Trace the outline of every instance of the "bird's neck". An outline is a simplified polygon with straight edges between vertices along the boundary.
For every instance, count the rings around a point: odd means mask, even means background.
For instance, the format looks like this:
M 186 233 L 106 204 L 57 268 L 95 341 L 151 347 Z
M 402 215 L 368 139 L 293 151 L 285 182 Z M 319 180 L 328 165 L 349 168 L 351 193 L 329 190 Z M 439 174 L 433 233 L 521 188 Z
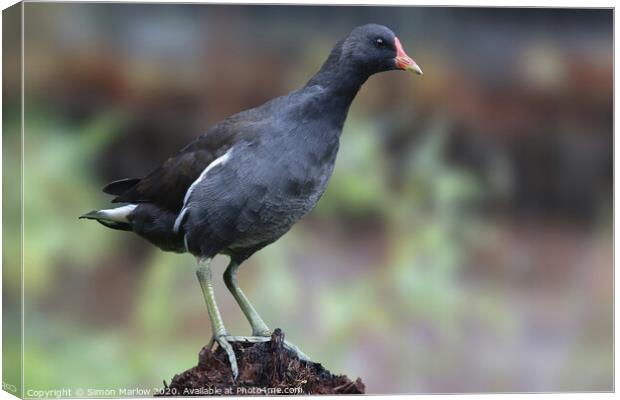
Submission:
M 325 109 L 323 111 L 335 117 L 341 128 L 345 120 L 350 106 L 358 91 L 368 78 L 369 74 L 353 65 L 343 53 L 343 41 L 338 43 L 320 69 L 307 83 L 305 87 L 319 86 L 324 89 L 324 94 L 322 104 Z

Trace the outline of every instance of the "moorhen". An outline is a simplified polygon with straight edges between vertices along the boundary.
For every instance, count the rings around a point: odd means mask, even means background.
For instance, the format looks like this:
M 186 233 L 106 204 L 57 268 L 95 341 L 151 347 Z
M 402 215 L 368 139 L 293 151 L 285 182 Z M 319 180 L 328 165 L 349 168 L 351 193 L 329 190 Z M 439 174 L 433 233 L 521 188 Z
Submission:
M 267 342 L 271 332 L 238 285 L 237 272 L 241 263 L 257 251 L 277 240 L 314 207 L 324 192 L 333 170 L 342 130 L 349 108 L 361 85 L 374 73 L 393 70 L 403 70 L 422 75 L 421 69 L 405 52 L 398 38 L 385 26 L 370 24 L 355 28 L 346 38 L 337 43 L 320 69 L 302 88 L 252 109 L 231 116 L 215 125 L 144 178 L 117 180 L 104 187 L 103 192 L 116 196 L 112 202 L 128 203 L 120 207 L 89 212 L 79 217 L 95 220 L 110 228 L 134 232 L 165 251 L 188 252 L 198 259 L 197 275 L 205 299 L 212 327 L 211 348 L 216 342 L 227 352 L 234 379 L 238 373 L 236 358 L 230 342 L 242 340 Z M 224 274 L 224 281 L 252 326 L 252 336 L 229 336 L 215 301 L 211 273 L 211 261 L 218 253 L 230 256 L 230 263 Z M 286 346 L 304 359 L 308 359 L 298 348 L 286 341 Z

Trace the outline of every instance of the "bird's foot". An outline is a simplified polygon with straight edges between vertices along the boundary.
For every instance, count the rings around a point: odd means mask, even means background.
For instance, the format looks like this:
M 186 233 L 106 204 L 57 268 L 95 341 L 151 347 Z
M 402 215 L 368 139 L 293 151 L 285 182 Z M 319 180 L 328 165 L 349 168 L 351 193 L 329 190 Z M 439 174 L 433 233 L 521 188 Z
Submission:
M 271 337 L 272 333 L 272 329 L 271 331 L 265 324 L 265 326 L 261 328 L 260 326 L 252 329 L 252 336 L 263 337 Z
M 267 342 L 271 341 L 271 335 L 267 336 L 226 336 L 227 342 L 243 342 L 254 343 Z M 310 362 L 310 358 L 304 353 L 295 345 L 285 340 L 283 343 L 283 347 L 288 350 L 294 352 L 300 360 Z
M 230 340 L 231 336 L 225 335 L 219 335 L 217 336 L 213 336 L 208 345 L 208 347 L 212 350 L 216 342 L 226 353 L 227 353 L 232 372 L 233 377 L 233 381 L 236 381 L 238 374 L 238 367 L 236 358 L 234 350 L 230 342 L 235 340 Z
M 309 362 L 312 360 L 295 345 L 285 340 L 283 344 L 285 348 L 295 353 L 299 359 L 303 361 Z
M 267 342 L 271 340 L 271 338 L 266 336 L 237 336 L 229 335 L 225 338 L 230 342 L 241 342 L 254 343 Z

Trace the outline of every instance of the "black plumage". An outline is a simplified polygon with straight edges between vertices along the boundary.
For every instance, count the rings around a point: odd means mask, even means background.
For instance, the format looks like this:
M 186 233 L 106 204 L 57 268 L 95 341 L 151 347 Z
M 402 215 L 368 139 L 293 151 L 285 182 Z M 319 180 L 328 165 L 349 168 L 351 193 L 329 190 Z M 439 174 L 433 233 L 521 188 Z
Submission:
M 374 73 L 396 69 L 406 69 L 421 73 L 418 67 L 403 51 L 399 41 L 389 29 L 380 25 L 371 24 L 357 28 L 346 38 L 338 42 L 317 74 L 302 88 L 284 96 L 276 98 L 260 106 L 234 115 L 217 124 L 185 147 L 146 177 L 139 179 L 125 179 L 108 184 L 103 191 L 115 195 L 113 202 L 129 203 L 135 206 L 92 212 L 83 216 L 117 229 L 131 230 L 164 250 L 183 252 L 187 251 L 199 257 L 210 258 L 219 253 L 228 254 L 239 262 L 280 237 L 313 208 L 325 190 L 333 170 L 341 133 L 350 105 L 362 84 Z
M 346 38 L 337 44 L 317 74 L 302 88 L 252 109 L 238 113 L 215 125 L 146 177 L 139 179 L 125 179 L 108 184 L 103 191 L 116 196 L 113 201 L 129 204 L 117 208 L 90 212 L 81 217 L 95 220 L 110 228 L 134 232 L 166 251 L 189 252 L 198 258 L 197 276 L 204 296 L 212 327 L 213 337 L 210 346 L 217 342 L 228 354 L 233 376 L 238 374 L 236 357 L 230 342 L 239 341 L 267 341 L 271 332 L 238 285 L 237 272 L 240 263 L 257 251 L 278 239 L 315 206 L 324 192 L 333 170 L 342 130 L 350 105 L 362 84 L 374 73 L 396 69 L 403 69 L 421 74 L 419 67 L 406 55 L 399 41 L 388 28 L 372 24 L 357 28 Z M 252 337 L 241 337 L 228 335 L 215 300 L 210 260 L 217 254 L 228 254 L 231 260 L 224 274 L 224 281 L 252 326 Z M 295 346 L 285 341 L 285 346 L 303 359 L 308 358 Z

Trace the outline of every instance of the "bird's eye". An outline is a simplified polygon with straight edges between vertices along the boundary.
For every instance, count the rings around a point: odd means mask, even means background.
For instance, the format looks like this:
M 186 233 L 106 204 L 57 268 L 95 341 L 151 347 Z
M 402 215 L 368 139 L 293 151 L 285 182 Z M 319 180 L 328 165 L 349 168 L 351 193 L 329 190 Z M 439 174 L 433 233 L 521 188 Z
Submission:
M 381 48 L 384 47 L 385 47 L 385 41 L 381 38 L 377 38 L 375 41 L 376 46 Z

